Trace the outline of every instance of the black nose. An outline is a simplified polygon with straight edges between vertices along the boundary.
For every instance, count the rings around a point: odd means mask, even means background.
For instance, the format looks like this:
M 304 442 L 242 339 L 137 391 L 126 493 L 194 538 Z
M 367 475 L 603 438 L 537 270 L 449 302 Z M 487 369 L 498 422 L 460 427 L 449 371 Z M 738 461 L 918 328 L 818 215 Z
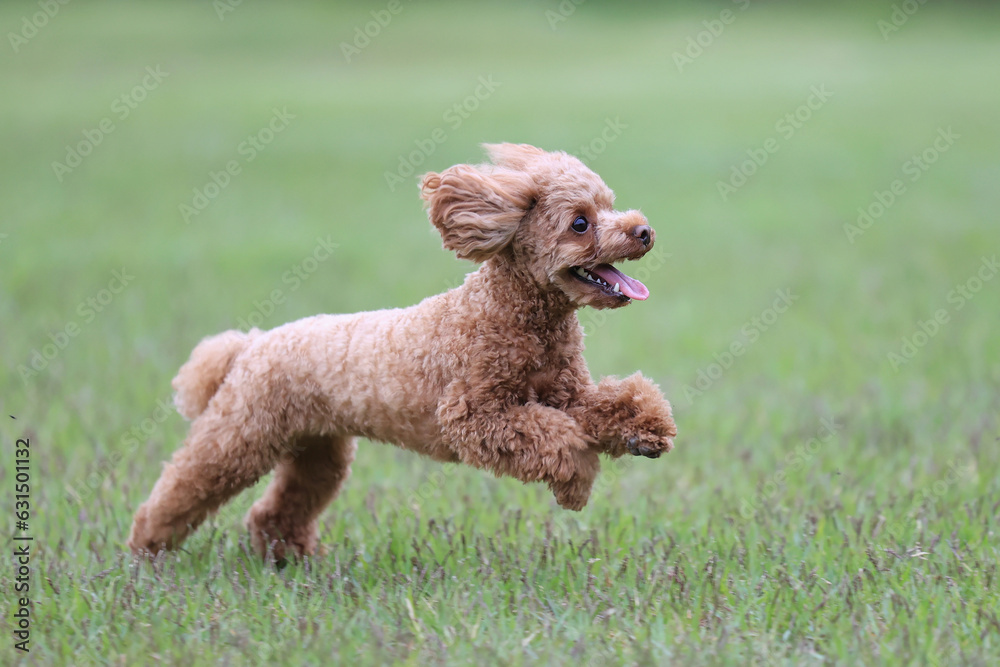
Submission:
M 652 231 L 650 225 L 640 225 L 633 228 L 632 234 L 642 242 L 644 246 L 649 246 L 652 239 Z

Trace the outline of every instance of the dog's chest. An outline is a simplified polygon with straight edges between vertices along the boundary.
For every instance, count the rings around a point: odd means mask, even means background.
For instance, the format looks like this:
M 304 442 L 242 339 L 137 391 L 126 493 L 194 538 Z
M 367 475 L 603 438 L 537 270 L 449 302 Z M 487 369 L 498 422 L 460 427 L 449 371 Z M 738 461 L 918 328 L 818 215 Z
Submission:
M 524 397 L 526 401 L 552 405 L 560 404 L 564 398 L 567 375 L 570 364 L 569 358 L 564 354 L 565 349 L 559 349 L 545 348 L 525 370 L 524 381 Z
M 549 367 L 544 367 L 539 369 L 529 372 L 526 378 L 526 400 L 534 402 L 544 402 L 545 398 L 552 392 L 559 374 L 556 369 Z
M 526 402 L 535 402 L 550 405 L 556 405 L 564 402 L 569 369 L 573 358 L 582 353 L 582 338 L 579 333 L 579 325 L 571 326 L 574 322 L 555 327 L 544 335 L 535 335 L 527 336 L 508 348 L 505 353 L 509 362 L 509 368 L 518 369 L 521 380 L 514 385 L 520 387 L 520 399 Z

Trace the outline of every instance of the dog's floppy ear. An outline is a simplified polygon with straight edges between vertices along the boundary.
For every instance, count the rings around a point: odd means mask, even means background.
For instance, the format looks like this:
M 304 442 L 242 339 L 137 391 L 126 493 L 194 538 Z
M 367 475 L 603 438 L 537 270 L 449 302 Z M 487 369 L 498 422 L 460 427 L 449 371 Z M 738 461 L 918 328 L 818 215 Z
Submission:
M 486 144 L 482 145 L 494 164 L 519 170 L 528 170 L 532 163 L 546 155 L 545 151 L 534 146 L 527 144 L 499 143 L 501 144 Z
M 522 218 L 533 205 L 536 194 L 536 185 L 532 177 L 526 173 L 502 167 L 463 165 L 455 165 L 441 173 L 424 174 L 421 184 L 421 196 L 426 201 L 430 220 L 442 235 L 444 247 L 455 252 L 459 258 L 481 262 L 503 249 L 512 239 Z

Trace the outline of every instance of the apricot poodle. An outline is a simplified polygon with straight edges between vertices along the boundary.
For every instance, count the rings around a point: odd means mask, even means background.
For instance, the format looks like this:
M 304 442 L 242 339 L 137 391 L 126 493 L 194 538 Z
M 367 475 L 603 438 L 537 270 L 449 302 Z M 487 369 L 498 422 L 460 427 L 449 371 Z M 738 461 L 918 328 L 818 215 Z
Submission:
M 264 555 L 270 547 L 275 558 L 313 553 L 317 543 L 317 518 L 348 478 L 358 437 L 390 443 L 447 462 L 461 462 L 527 482 L 546 482 L 562 507 L 578 511 L 586 505 L 599 465 L 598 454 L 658 456 L 671 450 L 676 432 L 669 404 L 640 372 L 622 380 L 607 377 L 595 385 L 583 358 L 583 333 L 575 312 L 581 307 L 616 308 L 648 297 L 648 288 L 611 265 L 616 262 L 639 259 L 653 247 L 655 234 L 640 211 L 614 211 L 612 190 L 578 159 L 561 152 L 546 152 L 528 145 L 485 145 L 493 165 L 459 165 L 423 177 L 420 191 L 445 248 L 482 265 L 459 287 L 405 309 L 310 317 L 267 331 L 227 332 L 202 340 L 173 381 L 179 413 L 193 421 L 185 443 L 164 468 L 147 501 L 137 510 L 128 543 L 133 552 L 151 554 L 175 547 L 220 505 L 274 469 L 270 486 L 245 517 L 255 548 Z

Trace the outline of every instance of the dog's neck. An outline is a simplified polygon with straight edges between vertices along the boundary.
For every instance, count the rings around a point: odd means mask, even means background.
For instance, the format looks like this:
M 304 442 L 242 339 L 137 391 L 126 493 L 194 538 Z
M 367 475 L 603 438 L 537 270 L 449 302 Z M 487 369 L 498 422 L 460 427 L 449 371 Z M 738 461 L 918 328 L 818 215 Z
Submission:
M 487 260 L 478 271 L 470 275 L 464 286 L 489 304 L 494 313 L 505 314 L 512 323 L 542 332 L 559 330 L 557 325 L 571 318 L 575 320 L 576 305 L 572 303 L 568 296 L 557 288 L 546 289 L 539 285 L 532 275 L 503 255 L 498 255 Z

